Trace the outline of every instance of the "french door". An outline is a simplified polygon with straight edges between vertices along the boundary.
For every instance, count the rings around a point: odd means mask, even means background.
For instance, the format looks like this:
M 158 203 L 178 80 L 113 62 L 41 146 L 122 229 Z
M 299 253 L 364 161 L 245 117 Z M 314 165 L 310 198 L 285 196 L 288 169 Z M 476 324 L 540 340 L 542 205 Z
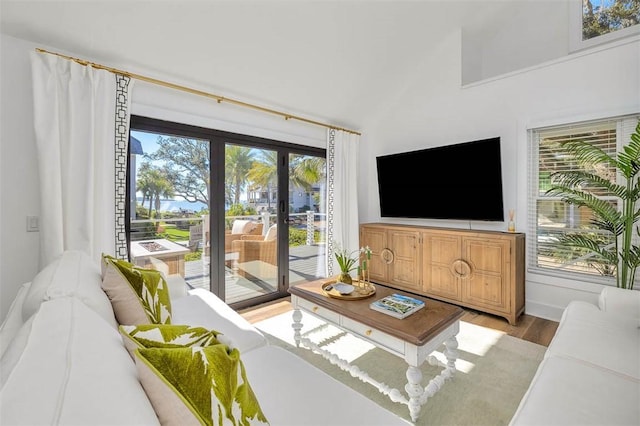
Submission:
M 209 289 L 235 308 L 240 308 L 286 296 L 289 285 L 325 276 L 325 228 L 326 184 L 325 150 L 271 140 L 136 116 L 132 116 L 130 133 L 128 229 L 131 262 L 139 265 L 163 270 L 168 275 L 179 274 L 189 287 Z

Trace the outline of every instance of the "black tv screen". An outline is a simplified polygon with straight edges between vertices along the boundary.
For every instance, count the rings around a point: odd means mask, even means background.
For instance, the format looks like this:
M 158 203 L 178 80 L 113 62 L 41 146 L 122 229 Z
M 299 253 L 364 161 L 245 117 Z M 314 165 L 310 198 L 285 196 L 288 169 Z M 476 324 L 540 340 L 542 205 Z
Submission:
M 500 137 L 376 157 L 381 216 L 385 217 L 493 221 L 504 221 L 500 142 Z

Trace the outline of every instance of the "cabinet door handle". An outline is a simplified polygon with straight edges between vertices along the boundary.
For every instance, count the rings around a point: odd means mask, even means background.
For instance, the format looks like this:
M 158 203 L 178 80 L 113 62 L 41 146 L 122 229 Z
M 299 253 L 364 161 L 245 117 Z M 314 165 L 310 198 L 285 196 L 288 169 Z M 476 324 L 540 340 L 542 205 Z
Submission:
M 387 264 L 391 264 L 394 260 L 394 256 L 393 252 L 389 249 L 388 248 L 384 248 L 381 252 L 381 257 L 383 261 Z
M 472 269 L 469 263 L 462 259 L 458 259 L 452 262 L 450 270 L 453 275 L 459 278 L 469 278 L 471 275 Z

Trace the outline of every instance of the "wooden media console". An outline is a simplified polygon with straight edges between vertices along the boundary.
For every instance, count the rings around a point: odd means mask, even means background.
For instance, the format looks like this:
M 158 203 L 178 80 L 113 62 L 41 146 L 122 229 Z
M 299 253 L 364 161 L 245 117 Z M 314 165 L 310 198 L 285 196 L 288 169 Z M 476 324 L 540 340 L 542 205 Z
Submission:
M 371 281 L 506 318 L 514 326 L 525 307 L 524 277 L 525 264 L 525 235 L 521 233 L 454 229 L 380 223 L 360 224 L 360 245 L 369 247 L 372 251 L 369 267 Z

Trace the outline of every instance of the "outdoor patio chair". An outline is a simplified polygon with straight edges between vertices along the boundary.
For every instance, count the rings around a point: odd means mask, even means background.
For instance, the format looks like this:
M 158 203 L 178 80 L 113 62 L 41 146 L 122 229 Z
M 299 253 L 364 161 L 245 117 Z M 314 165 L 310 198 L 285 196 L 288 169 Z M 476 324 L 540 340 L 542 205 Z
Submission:
M 276 225 L 272 225 L 265 236 L 255 235 L 244 235 L 239 239 L 232 241 L 231 246 L 231 251 L 238 253 L 236 266 L 237 272 L 240 276 L 247 277 L 264 278 L 276 276 L 277 254 L 277 230 Z
M 249 220 L 242 220 L 238 219 L 234 221 L 231 229 L 225 231 L 225 253 L 230 253 L 235 251 L 232 248 L 232 242 L 240 239 L 244 236 L 257 236 L 262 239 L 263 224 L 262 223 Z
M 198 223 L 200 224 L 189 226 L 189 235 L 188 248 L 193 252 L 197 251 L 203 241 L 203 223 Z

